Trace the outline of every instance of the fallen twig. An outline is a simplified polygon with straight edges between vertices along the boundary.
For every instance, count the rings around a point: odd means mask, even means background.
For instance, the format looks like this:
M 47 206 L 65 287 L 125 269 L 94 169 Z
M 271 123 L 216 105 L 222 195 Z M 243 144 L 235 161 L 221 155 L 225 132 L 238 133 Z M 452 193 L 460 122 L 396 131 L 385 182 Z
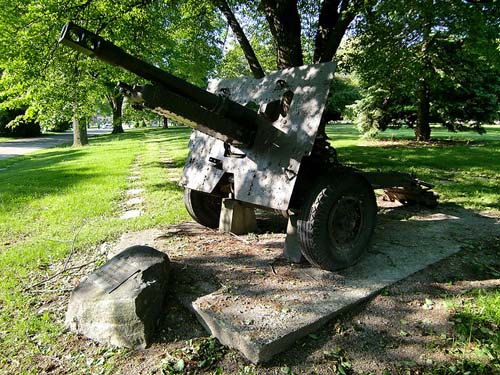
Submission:
M 239 240 L 247 244 L 251 244 L 251 242 L 231 232 L 229 232 L 230 235 Z
M 35 287 L 43 284 L 70 270 L 75 270 L 80 269 L 93 263 L 97 262 L 97 258 L 93 260 L 84 264 L 67 268 L 57 272 L 44 280 L 41 281 L 31 285 L 24 288 L 23 291 L 27 291 Z
M 48 289 L 31 290 L 28 292 L 33 294 L 37 293 L 41 293 L 39 294 L 46 293 L 59 293 L 63 292 L 64 293 L 70 292 L 74 289 L 72 288 L 62 288 L 60 289 L 52 289 L 54 290 Z
M 64 264 L 63 271 L 67 269 L 67 266 L 72 255 L 74 251 L 75 245 L 76 240 L 79 234 L 83 228 L 86 224 L 87 223 L 83 223 L 74 234 L 71 247 L 68 256 L 67 256 Z
M 271 263 L 269 264 L 271 268 L 273 273 L 277 275 L 277 273 L 273 264 Z
M 318 279 L 311 275 L 306 271 L 302 272 L 307 276 L 314 280 L 314 281 L 318 281 Z

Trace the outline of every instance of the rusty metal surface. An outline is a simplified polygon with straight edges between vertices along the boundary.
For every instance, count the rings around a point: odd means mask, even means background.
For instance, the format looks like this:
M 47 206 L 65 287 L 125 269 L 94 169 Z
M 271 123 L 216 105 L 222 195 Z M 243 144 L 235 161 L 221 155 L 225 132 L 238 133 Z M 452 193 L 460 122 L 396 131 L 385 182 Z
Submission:
M 261 112 L 268 110 L 275 119 L 272 123 L 272 127 L 259 125 L 253 146 L 249 148 L 239 148 L 232 146 L 230 150 L 224 149 L 224 143 L 200 132 L 194 131 L 190 140 L 190 153 L 186 162 L 181 184 L 189 188 L 206 192 L 211 192 L 225 172 L 232 173 L 234 177 L 235 199 L 262 206 L 280 210 L 287 210 L 302 158 L 310 153 L 318 130 L 333 75 L 334 67 L 333 63 L 326 63 L 293 68 L 274 72 L 261 79 L 248 77 L 210 82 L 208 90 L 223 95 L 240 104 L 258 106 Z M 273 114 L 272 108 L 286 97 L 293 95 L 287 113 Z M 225 156 L 229 152 L 233 156 Z

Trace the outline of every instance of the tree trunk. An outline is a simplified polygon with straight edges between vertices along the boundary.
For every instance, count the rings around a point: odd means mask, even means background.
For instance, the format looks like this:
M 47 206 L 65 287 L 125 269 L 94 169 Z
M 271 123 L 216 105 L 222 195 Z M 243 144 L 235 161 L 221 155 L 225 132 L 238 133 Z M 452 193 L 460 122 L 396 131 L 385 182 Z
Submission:
M 247 38 L 244 32 L 234 14 L 230 8 L 226 0 L 218 0 L 217 3 L 219 9 L 225 16 L 228 23 L 237 39 L 252 72 L 255 78 L 261 78 L 265 76 L 264 71 L 257 58 L 254 51 Z
M 73 128 L 73 147 L 80 147 L 84 146 L 88 144 L 88 137 L 87 133 L 86 120 L 82 118 L 81 119 L 75 111 L 72 118 Z
M 426 78 L 421 78 L 418 83 L 417 96 L 417 121 L 415 131 L 415 137 L 417 141 L 429 141 L 431 132 L 430 123 L 430 104 L 429 87 L 425 79 Z
M 117 94 L 119 95 L 114 95 L 110 97 L 110 102 L 112 109 L 112 123 L 113 127 L 112 134 L 125 133 L 122 124 L 122 112 L 123 102 L 124 98 L 122 94 Z
M 271 33 L 276 44 L 277 52 L 277 65 L 278 69 L 284 69 L 290 67 L 303 65 L 303 59 L 301 41 L 301 25 L 297 5 L 297 0 L 262 0 L 261 4 L 265 13 L 266 19 L 269 25 Z
M 423 31 L 421 50 L 421 63 L 422 61 L 420 76 L 417 89 L 417 121 L 415 131 L 415 137 L 417 141 L 429 141 L 431 132 L 430 125 L 430 89 L 429 84 L 432 71 L 432 64 L 430 56 L 430 44 L 431 40 L 430 36 L 431 32 L 432 19 L 431 8 L 425 8 L 422 17 L 423 23 L 422 27 Z
M 164 117 L 163 118 L 163 123 L 162 128 L 164 129 L 168 129 L 169 127 L 168 118 Z
M 338 7 L 341 0 L 323 0 L 321 7 L 320 14 L 318 20 L 318 27 L 316 32 L 315 41 L 315 48 L 313 58 L 314 63 L 320 62 L 323 52 L 325 48 L 326 42 L 339 18 Z
M 318 27 L 315 39 L 315 47 L 313 61 L 315 63 L 324 62 L 328 62 L 332 60 L 348 27 L 363 5 L 363 2 L 358 0 L 324 0 L 322 4 L 318 21 Z

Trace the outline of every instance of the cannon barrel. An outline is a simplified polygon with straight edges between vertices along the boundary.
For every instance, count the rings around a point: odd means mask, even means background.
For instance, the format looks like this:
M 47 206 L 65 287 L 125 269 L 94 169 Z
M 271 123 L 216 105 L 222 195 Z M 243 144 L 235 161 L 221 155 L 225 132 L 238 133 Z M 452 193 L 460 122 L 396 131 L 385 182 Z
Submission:
M 97 35 L 69 21 L 63 28 L 58 41 L 88 56 L 97 58 L 112 65 L 118 66 L 139 76 L 153 83 L 153 85 L 146 85 L 144 94 L 140 89 L 134 93 L 129 90 L 125 93 L 130 96 L 142 96 L 154 98 L 155 105 L 149 105 L 146 101 L 145 106 L 167 117 L 172 117 L 184 124 L 227 142 L 237 145 L 250 146 L 253 142 L 258 125 L 269 123 L 256 112 L 229 99 L 222 95 L 213 94 L 138 58 L 129 54 L 119 47 Z

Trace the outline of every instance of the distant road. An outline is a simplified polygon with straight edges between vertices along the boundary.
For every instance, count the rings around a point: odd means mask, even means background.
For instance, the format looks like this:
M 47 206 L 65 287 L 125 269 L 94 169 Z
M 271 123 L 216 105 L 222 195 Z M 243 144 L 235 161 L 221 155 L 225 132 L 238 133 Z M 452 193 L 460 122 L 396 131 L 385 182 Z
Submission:
M 49 148 L 68 143 L 72 143 L 73 139 L 73 134 L 68 132 L 59 134 L 49 135 L 41 137 L 15 139 L 3 142 L 0 142 L 0 160 L 8 159 L 8 158 L 29 153 L 43 149 Z M 88 135 L 90 136 L 102 134 L 107 134 L 111 132 L 111 129 L 88 129 Z

